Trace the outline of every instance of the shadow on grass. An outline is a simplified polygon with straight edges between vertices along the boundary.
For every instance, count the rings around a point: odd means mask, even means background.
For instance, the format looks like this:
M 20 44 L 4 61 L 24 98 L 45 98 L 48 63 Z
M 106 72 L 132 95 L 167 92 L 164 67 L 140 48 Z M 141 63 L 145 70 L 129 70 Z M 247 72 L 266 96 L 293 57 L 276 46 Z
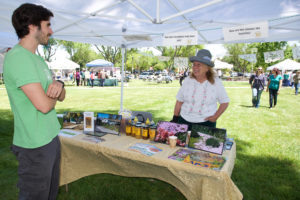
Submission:
M 238 105 L 241 107 L 250 108 L 255 108 L 253 106 L 247 105 Z M 259 106 L 259 108 L 270 108 L 267 106 Z
M 1 190 L 0 195 L 0 199 L 4 199 L 9 200 L 17 199 L 17 190 L 16 186 L 17 180 L 17 167 L 18 165 L 15 157 L 12 152 L 11 154 L 10 147 L 12 143 L 13 135 L 13 116 L 11 111 L 7 109 L 0 109 L 0 165 L 0 186 Z
M 232 175 L 232 179 L 237 186 L 243 194 L 245 200 L 255 200 L 259 199 L 270 200 L 295 200 L 300 197 L 300 192 L 299 188 L 300 182 L 300 176 L 299 171 L 296 167 L 296 163 L 288 159 L 282 158 L 283 159 L 276 158 L 269 156 L 260 156 L 248 155 L 244 152 L 246 148 L 253 148 L 250 144 L 240 140 L 236 140 L 237 148 L 237 152 L 235 165 L 234 170 Z
M 67 200 L 71 199 L 82 200 L 88 199 L 119 200 L 164 200 L 169 199 L 184 200 L 185 198 L 176 188 L 169 184 L 159 180 L 155 179 L 148 178 L 128 177 L 118 176 L 110 174 L 98 174 L 82 178 L 72 183 L 68 184 L 68 193 L 65 189 L 65 186 L 61 186 L 59 190 L 58 200 Z

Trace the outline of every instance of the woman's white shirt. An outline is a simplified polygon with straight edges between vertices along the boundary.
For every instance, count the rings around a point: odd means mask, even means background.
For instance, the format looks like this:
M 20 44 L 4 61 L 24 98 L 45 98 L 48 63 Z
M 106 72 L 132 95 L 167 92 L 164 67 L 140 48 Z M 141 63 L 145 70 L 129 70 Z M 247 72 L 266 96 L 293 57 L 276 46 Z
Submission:
M 227 103 L 230 101 L 222 82 L 219 78 L 215 77 L 215 82 L 216 83 L 212 84 L 207 80 L 202 83 L 199 82 L 195 79 L 188 77 L 186 77 L 180 89 L 177 94 L 176 98 L 178 102 L 183 102 L 180 112 L 181 117 L 183 117 L 186 121 L 194 123 L 205 122 L 205 118 L 209 117 L 214 115 L 218 108 L 217 102 L 218 104 Z

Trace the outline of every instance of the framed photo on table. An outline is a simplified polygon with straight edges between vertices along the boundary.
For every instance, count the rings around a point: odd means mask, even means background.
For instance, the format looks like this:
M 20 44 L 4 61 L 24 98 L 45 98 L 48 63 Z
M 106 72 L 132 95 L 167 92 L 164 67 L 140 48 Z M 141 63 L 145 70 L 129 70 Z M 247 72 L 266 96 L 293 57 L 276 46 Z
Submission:
M 120 135 L 120 127 L 122 119 L 122 115 L 111 114 L 105 113 L 97 113 L 95 128 L 95 132 L 96 132 L 104 134 L 109 134 Z
M 226 129 L 213 128 L 211 127 L 199 125 L 193 125 L 192 127 L 190 139 L 188 145 L 188 147 L 201 150 L 208 152 L 217 154 L 222 155 L 226 139 Z
M 66 129 L 70 129 L 83 130 L 83 126 L 84 121 L 83 112 L 65 112 L 63 115 L 63 128 Z
M 171 122 L 163 121 L 159 121 L 157 125 L 156 134 L 154 140 L 156 142 L 164 143 L 169 144 L 169 136 L 177 136 L 177 141 L 176 145 L 179 146 L 183 147 L 186 146 L 186 142 L 188 127 L 188 125 L 184 124 L 180 124 Z

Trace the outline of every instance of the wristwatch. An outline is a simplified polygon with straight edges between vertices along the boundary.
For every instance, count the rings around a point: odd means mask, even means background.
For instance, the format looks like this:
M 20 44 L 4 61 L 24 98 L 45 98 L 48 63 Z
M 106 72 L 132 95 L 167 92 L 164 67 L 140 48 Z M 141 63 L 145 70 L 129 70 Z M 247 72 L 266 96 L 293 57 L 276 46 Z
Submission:
M 64 88 L 65 85 L 63 81 L 60 80 L 56 80 L 56 81 L 61 83 L 62 84 L 62 88 Z

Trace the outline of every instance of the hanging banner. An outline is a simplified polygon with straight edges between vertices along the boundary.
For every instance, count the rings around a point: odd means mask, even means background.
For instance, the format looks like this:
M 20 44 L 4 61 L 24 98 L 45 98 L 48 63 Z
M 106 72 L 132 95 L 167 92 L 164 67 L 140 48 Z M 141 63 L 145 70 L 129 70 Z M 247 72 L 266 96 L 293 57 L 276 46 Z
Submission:
M 264 38 L 268 37 L 268 33 L 269 29 L 267 20 L 262 22 L 260 22 L 252 24 L 247 24 L 239 26 L 227 28 L 225 26 L 223 29 L 223 33 L 225 42 L 239 40 L 243 40 L 260 38 Z
M 292 49 L 293 57 L 293 59 L 300 59 L 300 47 L 296 47 Z
M 264 55 L 265 63 L 269 63 L 284 59 L 284 51 L 282 50 L 277 50 L 279 51 L 264 52 Z
M 197 31 L 191 31 L 189 32 L 179 32 L 167 34 L 164 34 L 163 41 L 163 45 L 165 46 L 169 46 L 186 45 L 196 45 L 198 41 L 198 35 Z
M 163 62 L 164 61 L 169 61 L 170 59 L 170 57 L 164 56 L 157 56 L 158 60 Z
M 180 70 L 184 69 L 188 67 L 188 58 L 186 57 L 175 57 L 174 60 L 174 67 L 179 69 Z
M 257 61 L 256 54 L 242 54 L 244 55 L 239 55 L 239 58 L 243 59 L 249 61 L 247 62 L 256 63 Z

